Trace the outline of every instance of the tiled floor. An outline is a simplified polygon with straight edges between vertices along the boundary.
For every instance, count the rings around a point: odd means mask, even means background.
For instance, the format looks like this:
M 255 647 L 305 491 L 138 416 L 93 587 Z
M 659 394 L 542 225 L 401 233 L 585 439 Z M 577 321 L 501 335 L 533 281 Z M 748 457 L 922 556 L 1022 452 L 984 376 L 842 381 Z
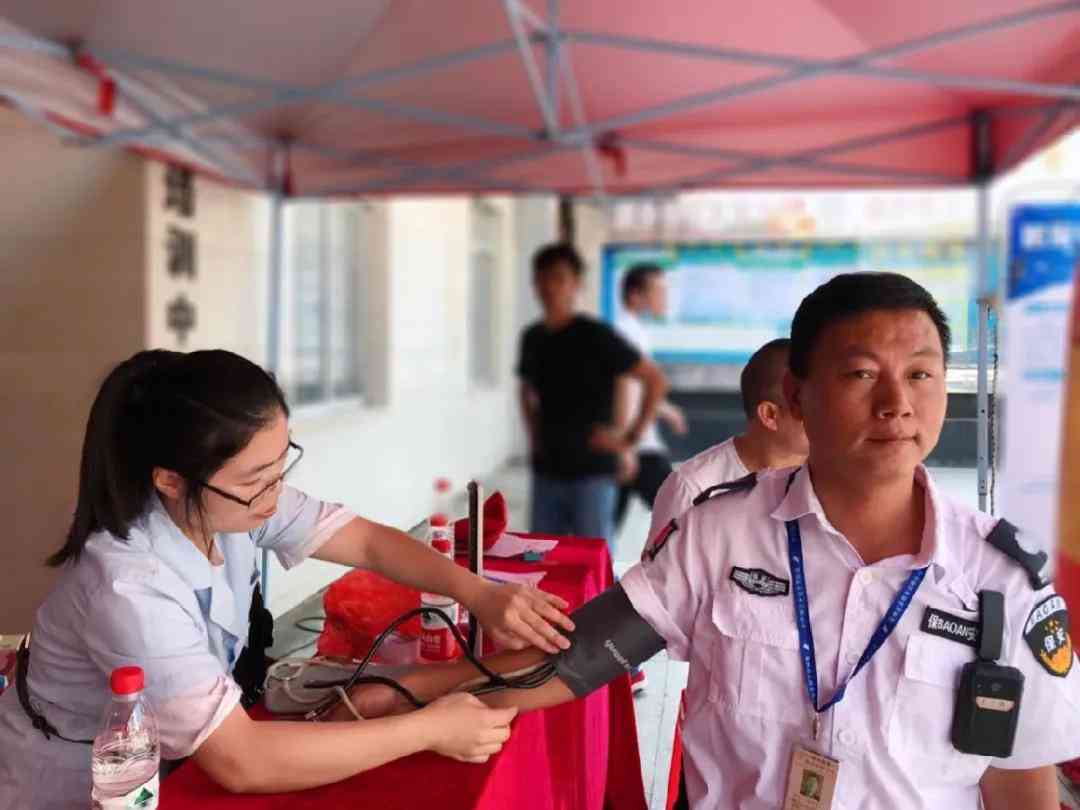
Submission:
M 665 807 L 673 734 L 679 698 L 687 680 L 687 665 L 669 660 L 665 652 L 645 664 L 647 688 L 635 698 L 640 752 L 645 788 L 650 810 L 659 810 Z M 275 633 L 276 643 L 270 654 L 277 656 L 291 650 L 300 655 L 312 654 L 314 636 L 294 627 L 294 622 L 300 618 L 321 615 L 321 592 L 279 619 Z M 649 512 L 635 500 L 630 508 L 622 530 L 617 538 L 615 561 L 616 574 L 620 574 L 638 560 L 649 529 Z M 528 472 L 522 467 L 507 467 L 484 483 L 486 491 L 501 490 L 508 502 L 511 528 L 524 526 L 528 513 Z M 972 469 L 939 469 L 934 471 L 935 481 L 944 492 L 973 505 L 977 504 L 976 475 Z M 1070 795 L 1063 781 L 1062 800 L 1068 806 L 1080 809 L 1080 797 Z

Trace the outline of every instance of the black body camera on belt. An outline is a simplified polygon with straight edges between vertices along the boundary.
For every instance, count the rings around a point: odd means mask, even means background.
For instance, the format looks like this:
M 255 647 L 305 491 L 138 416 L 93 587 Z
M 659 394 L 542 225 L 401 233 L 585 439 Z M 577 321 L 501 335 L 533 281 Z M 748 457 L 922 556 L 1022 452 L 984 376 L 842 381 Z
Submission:
M 954 747 L 964 753 L 1002 758 L 1011 756 L 1018 720 L 1025 677 L 1019 669 L 994 663 L 1000 658 L 1004 631 L 1004 597 L 1000 592 L 983 591 L 979 593 L 981 618 L 978 659 L 963 667 L 952 724 L 951 739 Z

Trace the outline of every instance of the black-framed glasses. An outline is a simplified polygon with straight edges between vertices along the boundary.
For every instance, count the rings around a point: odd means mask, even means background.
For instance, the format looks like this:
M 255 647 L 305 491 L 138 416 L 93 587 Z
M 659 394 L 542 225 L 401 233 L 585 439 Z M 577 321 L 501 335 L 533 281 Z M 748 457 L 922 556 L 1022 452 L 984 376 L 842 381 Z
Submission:
M 251 498 L 247 499 L 241 498 L 205 482 L 198 482 L 205 488 L 226 499 L 250 509 L 254 504 L 266 495 L 279 487 L 285 479 L 292 471 L 303 457 L 304 451 L 301 446 L 290 440 L 288 444 L 287 453 L 292 455 L 291 459 L 287 454 L 286 461 L 286 465 L 281 474 Z

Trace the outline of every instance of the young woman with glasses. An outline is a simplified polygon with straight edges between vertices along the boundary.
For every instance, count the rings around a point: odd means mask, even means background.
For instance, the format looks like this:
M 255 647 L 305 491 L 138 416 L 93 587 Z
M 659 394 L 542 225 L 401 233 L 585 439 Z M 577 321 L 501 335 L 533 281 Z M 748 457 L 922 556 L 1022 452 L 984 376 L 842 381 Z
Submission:
M 41 808 L 87 806 L 90 792 L 90 745 L 109 695 L 108 676 L 115 667 L 135 663 L 146 671 L 146 690 L 158 713 L 163 760 L 193 757 L 221 786 L 239 792 L 277 792 L 323 785 L 426 748 L 464 761 L 483 762 L 507 740 L 513 711 L 491 709 L 464 693 L 440 700 L 412 715 L 347 724 L 254 723 L 242 709 L 235 669 L 249 636 L 249 616 L 258 578 L 257 559 L 262 549 L 272 550 L 286 569 L 310 557 L 369 569 L 415 588 L 451 595 L 469 608 L 502 645 L 518 648 L 534 643 L 553 652 L 569 644 L 556 628 L 572 629 L 563 601 L 532 588 L 487 583 L 398 531 L 363 518 L 337 504 L 319 501 L 284 483 L 303 453 L 290 437 L 287 404 L 274 378 L 252 362 L 226 351 L 144 351 L 121 363 L 104 382 L 91 409 L 84 442 L 77 504 L 66 542 L 47 562 L 60 570 L 58 580 L 36 615 L 19 686 L 0 695 L 0 807 Z

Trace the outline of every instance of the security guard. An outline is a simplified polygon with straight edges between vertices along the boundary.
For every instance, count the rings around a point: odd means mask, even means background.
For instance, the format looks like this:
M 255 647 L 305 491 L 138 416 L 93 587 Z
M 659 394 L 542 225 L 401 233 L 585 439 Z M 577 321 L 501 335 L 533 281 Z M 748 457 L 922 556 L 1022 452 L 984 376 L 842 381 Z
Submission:
M 573 646 L 554 658 L 556 677 L 538 690 L 500 692 L 488 701 L 530 709 L 581 696 L 666 646 L 672 658 L 690 661 L 684 740 L 689 804 L 697 810 L 786 808 L 976 810 L 982 801 L 987 810 L 1058 810 L 1054 764 L 1080 755 L 1080 685 L 1064 602 L 1044 580 L 1045 555 L 1029 553 L 1011 526 L 941 495 L 922 463 L 938 441 L 946 410 L 945 370 L 950 336 L 945 316 L 926 290 L 899 274 L 862 273 L 837 276 L 804 299 L 794 319 L 786 399 L 809 436 L 809 462 L 800 468 L 765 473 L 692 508 L 649 542 L 641 561 L 617 585 L 574 613 Z M 545 657 L 530 650 L 490 662 L 512 671 Z
M 653 537 L 673 519 L 684 513 L 699 498 L 715 494 L 715 488 L 764 469 L 795 466 L 806 460 L 807 440 L 802 423 L 793 417 L 783 397 L 782 383 L 788 364 L 790 340 L 781 338 L 766 343 L 751 356 L 740 375 L 740 395 L 747 422 L 746 431 L 713 446 L 685 461 L 665 479 L 653 503 L 649 537 Z

